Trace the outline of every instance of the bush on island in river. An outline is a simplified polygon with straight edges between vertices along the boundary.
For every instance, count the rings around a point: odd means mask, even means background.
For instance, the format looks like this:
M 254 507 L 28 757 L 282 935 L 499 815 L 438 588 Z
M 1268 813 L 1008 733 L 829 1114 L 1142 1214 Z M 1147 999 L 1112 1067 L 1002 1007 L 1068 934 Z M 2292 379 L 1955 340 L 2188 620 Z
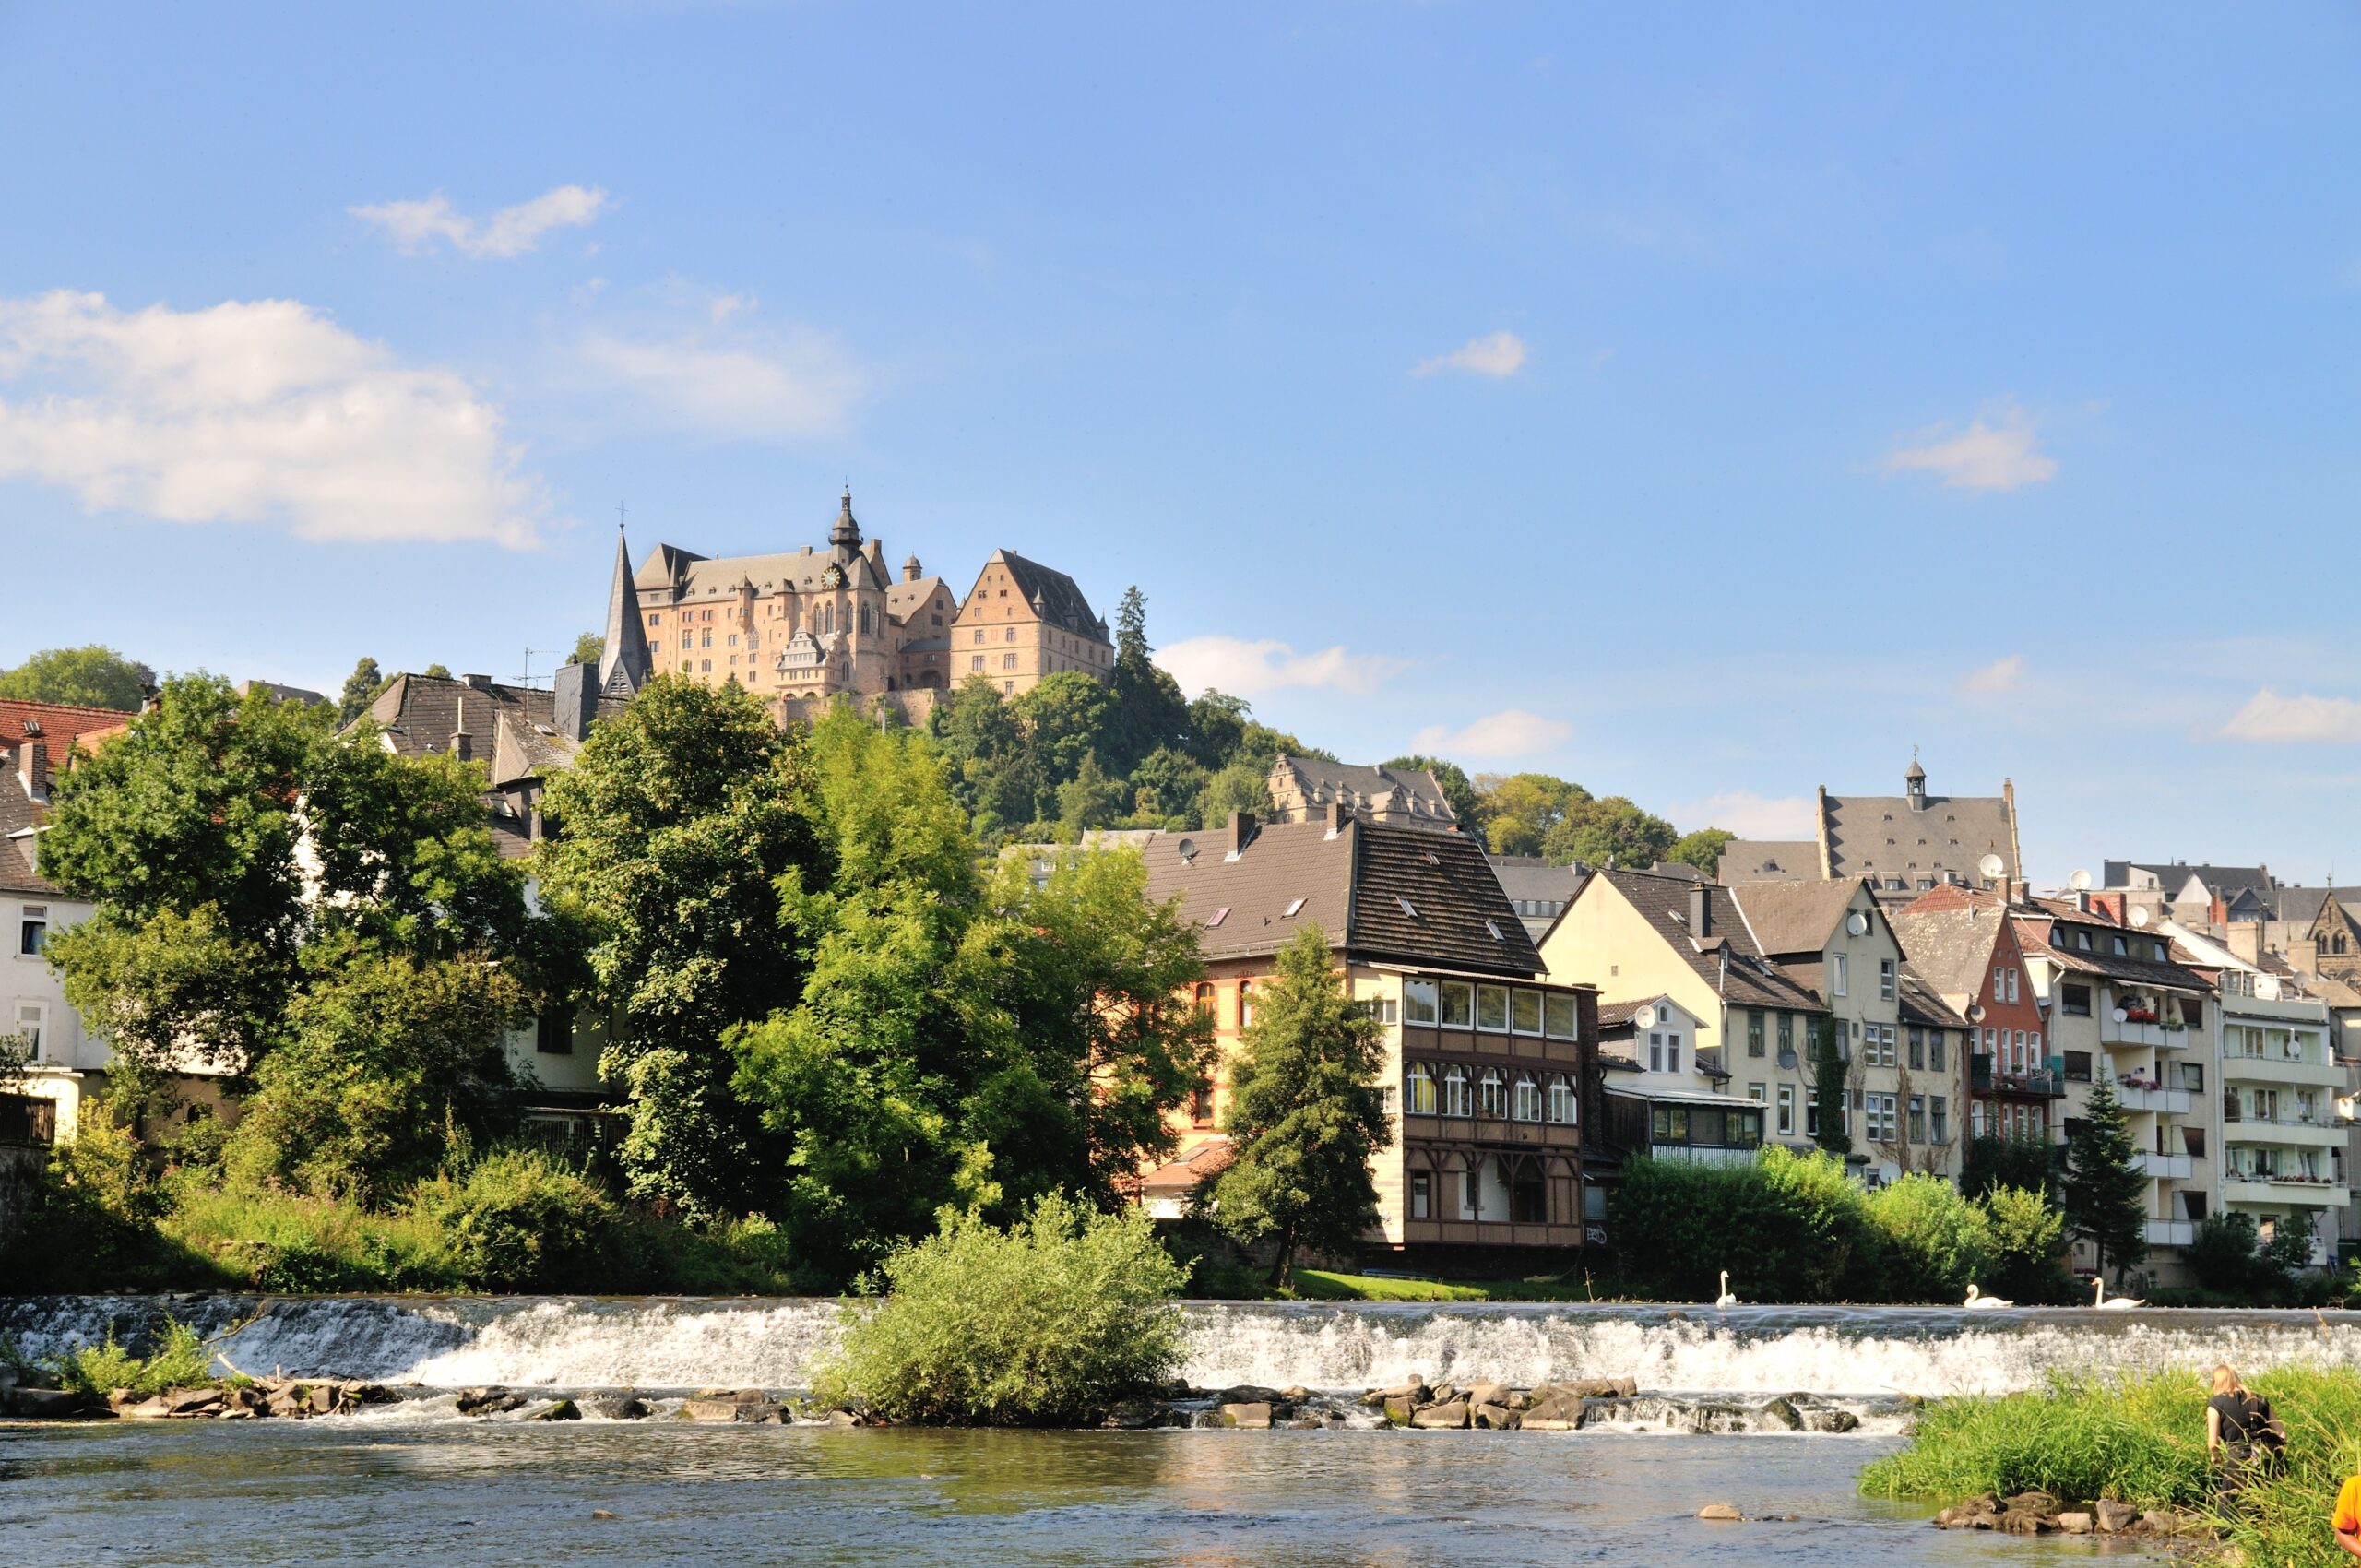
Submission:
M 1972 1396 L 1939 1402 L 1920 1415 L 1906 1447 L 1870 1465 L 1860 1479 L 1867 1494 L 1952 1503 L 1992 1491 L 2002 1495 L 2038 1490 L 2078 1501 L 2110 1499 L 2146 1508 L 2213 1510 L 2215 1476 L 2203 1443 L 2206 1388 L 2194 1372 L 2111 1380 L 2054 1379 L 2043 1389 L 1999 1396 Z M 2218 1521 L 2249 1562 L 2283 1568 L 2325 1568 L 2343 1560 L 2330 1537 L 2329 1514 L 2342 1479 L 2361 1466 L 2361 1372 L 2294 1368 L 2256 1375 L 2250 1386 L 2270 1399 L 2290 1434 L 2284 1467 L 2252 1478 Z
M 892 1420 L 979 1425 L 1057 1425 L 1096 1421 L 1119 1399 L 1160 1388 L 1177 1372 L 1183 1348 L 1181 1322 L 1170 1299 L 1184 1278 L 1138 1207 L 1107 1215 L 1060 1194 L 1050 1194 L 1003 1232 L 972 1214 L 948 1216 L 938 1235 L 894 1252 L 883 1265 L 884 1301 L 848 1306 L 842 1348 L 818 1371 L 813 1393 L 824 1407 L 856 1402 Z

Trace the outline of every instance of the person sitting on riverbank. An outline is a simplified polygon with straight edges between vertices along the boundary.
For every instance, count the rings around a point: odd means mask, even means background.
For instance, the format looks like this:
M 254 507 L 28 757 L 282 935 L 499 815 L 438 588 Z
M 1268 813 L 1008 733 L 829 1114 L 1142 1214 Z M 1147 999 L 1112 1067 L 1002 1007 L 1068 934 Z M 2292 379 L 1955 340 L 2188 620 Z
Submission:
M 2361 1473 L 2346 1478 L 2341 1488 L 2331 1517 L 2332 1535 L 2338 1548 L 2350 1556 L 2361 1559 Z
M 2223 1464 L 2216 1491 L 2225 1506 L 2234 1500 L 2253 1473 L 2276 1462 L 2284 1450 L 2284 1430 L 2267 1399 L 2245 1387 L 2233 1368 L 2225 1364 L 2216 1366 L 2212 1376 L 2213 1394 L 2205 1409 L 2208 1455 Z

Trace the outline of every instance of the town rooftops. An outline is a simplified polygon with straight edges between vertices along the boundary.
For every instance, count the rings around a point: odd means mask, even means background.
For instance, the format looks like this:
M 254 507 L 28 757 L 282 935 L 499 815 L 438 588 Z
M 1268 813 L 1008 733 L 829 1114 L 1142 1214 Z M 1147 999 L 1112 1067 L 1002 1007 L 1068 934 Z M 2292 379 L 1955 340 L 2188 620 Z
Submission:
M 1608 868 L 1595 872 L 1583 888 L 1583 897 L 1599 897 L 1603 887 L 1624 898 L 1661 938 L 1728 1003 L 1811 1012 L 1825 1011 L 1821 999 L 1805 984 L 1765 957 L 1752 935 L 1729 887 L 1650 873 Z
M 1952 1007 L 1938 990 L 1906 961 L 1901 966 L 1899 992 L 1901 1016 L 1904 1023 L 1958 1030 L 1968 1028 L 1967 1019 Z
M 1801 954 L 1816 960 L 1836 932 L 1860 885 L 1855 879 L 1743 885 L 1729 889 L 1759 948 L 1770 957 Z
M 1888 916 L 1910 968 L 1936 992 L 1955 999 L 1977 995 L 2010 910 L 2006 898 L 1996 891 L 1952 887 L 1935 890 Z
M 1986 856 L 1998 856 L 2001 871 L 1992 881 L 2006 885 L 2021 878 L 2017 817 L 2012 783 L 2004 779 L 1999 796 L 1953 797 L 1928 793 L 1925 770 L 1914 760 L 1905 775 L 1903 796 L 1836 795 L 1821 787 L 1816 795 L 1814 840 L 1731 841 L 1723 851 L 1721 874 L 1727 883 L 1863 877 L 1879 892 L 1911 891 L 1953 879 L 1975 885 L 1987 880 L 1980 868 Z
M 1817 840 L 1733 840 L 1726 845 L 1717 863 L 1717 880 L 1726 885 L 1747 883 L 1817 879 L 1821 875 Z
M 0 745 L 13 746 L 30 740 L 44 743 L 52 767 L 62 766 L 70 742 L 88 736 L 94 740 L 123 729 L 134 716 L 116 709 L 23 700 L 0 699 Z
M 1149 898 L 1158 902 L 1179 898 L 1181 917 L 1196 926 L 1202 951 L 1211 960 L 1274 955 L 1306 924 L 1317 922 L 1333 945 L 1359 958 L 1525 978 L 1539 977 L 1546 967 L 1473 838 L 1364 822 L 1334 810 L 1319 820 L 1260 825 L 1248 814 L 1235 814 L 1228 826 L 1194 833 L 1157 833 L 1143 847 Z
M 2177 861 L 2143 862 L 2108 860 L 2103 862 L 2104 885 L 2110 889 L 2127 889 L 2153 885 L 2170 900 L 2177 901 L 2193 878 L 2209 896 L 2233 900 L 2240 892 L 2250 893 L 2266 901 L 2276 885 L 2265 866 L 2233 867 Z
M 1006 567 L 1014 588 L 1046 622 L 1103 642 L 1107 636 L 1106 623 L 1095 614 L 1078 586 L 1070 576 L 1004 549 L 996 551 L 987 566 L 995 561 Z
M 26 793 L 18 776 L 13 773 L 0 775 L 0 893 L 42 897 L 57 896 L 57 889 L 35 871 L 37 834 L 44 810 Z
M 1324 808 L 1339 803 L 1354 814 L 1381 822 L 1447 828 L 1457 826 L 1457 815 L 1431 771 L 1356 765 L 1280 754 L 1274 763 L 1268 784 L 1280 821 L 1299 821 L 1318 816 Z
M 2169 935 L 2160 931 L 2123 925 L 2100 904 L 2086 909 L 2071 899 L 2033 898 L 2016 908 L 2016 929 L 2021 945 L 2056 962 L 2061 969 L 2124 982 L 2188 991 L 2211 991 L 2213 984 L 2178 959 Z M 2153 956 L 2160 947 L 2167 956 Z

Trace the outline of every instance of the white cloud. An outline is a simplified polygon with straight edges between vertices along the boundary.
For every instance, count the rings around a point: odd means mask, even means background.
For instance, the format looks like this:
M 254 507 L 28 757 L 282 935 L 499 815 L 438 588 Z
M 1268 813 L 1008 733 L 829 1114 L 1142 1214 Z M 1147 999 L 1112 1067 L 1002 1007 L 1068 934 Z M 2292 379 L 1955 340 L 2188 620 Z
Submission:
M 1495 760 L 1517 759 L 1549 752 L 1565 743 L 1573 735 L 1571 724 L 1520 709 L 1508 709 L 1480 718 L 1456 730 L 1441 724 L 1419 730 L 1410 749 L 1421 754 Z
M 1747 790 L 1729 790 L 1674 807 L 1670 818 L 1685 831 L 1708 826 L 1723 828 L 1747 839 L 1789 840 L 1813 837 L 1815 831 L 1815 802 L 1803 796 L 1770 798 Z
M 1883 464 L 1886 472 L 1925 471 L 1934 473 L 1949 487 L 1980 491 L 2008 491 L 2049 481 L 2058 471 L 2056 461 L 2037 448 L 2038 433 L 2032 419 L 2011 401 L 1990 410 L 1990 422 L 1981 415 L 1964 430 L 1950 434 L 1939 429 L 1922 433 L 1921 444 L 1900 448 L 1888 456 Z
M 2361 743 L 2361 700 L 2305 695 L 2282 696 L 2268 687 L 2259 690 L 2223 728 L 2225 736 L 2257 742 Z
M 727 310 L 715 306 L 712 326 L 665 336 L 633 337 L 595 330 L 585 335 L 577 347 L 581 364 L 589 380 L 636 402 L 648 418 L 708 436 L 748 441 L 790 440 L 836 434 L 866 391 L 865 377 L 830 342 L 813 334 L 721 333 L 718 325 L 739 315 L 741 303 L 733 300 Z
M 1188 694 L 1198 694 L 1208 688 L 1252 699 L 1286 688 L 1327 688 L 1353 695 L 1370 694 L 1408 666 L 1409 660 L 1377 655 L 1350 653 L 1342 645 L 1300 655 L 1288 644 L 1274 639 L 1251 641 L 1216 635 L 1181 640 L 1160 649 L 1155 657 Z
M 2020 683 L 2025 661 L 2022 655 L 2010 655 L 1969 672 L 1962 681 L 1963 689 L 1972 693 L 1987 694 L 2002 693 L 2014 689 Z
M 510 258 L 533 250 L 543 234 L 555 228 L 587 226 L 613 208 L 604 189 L 570 184 L 555 187 L 533 199 L 498 210 L 481 221 L 460 214 L 440 192 L 424 199 L 351 207 L 350 214 L 382 228 L 406 254 L 430 250 L 438 240 L 475 258 Z
M 118 508 L 181 523 L 283 520 L 303 538 L 355 540 L 492 540 L 513 547 L 532 543 L 541 503 L 537 483 L 517 472 L 520 450 L 504 439 L 502 414 L 453 371 L 402 365 L 384 345 L 360 339 L 298 301 L 232 302 L 183 313 L 160 304 L 125 313 L 98 294 L 61 291 L 0 302 L 0 390 L 25 382 L 25 395 L 0 400 L 0 477 L 25 477 L 71 490 L 88 509 Z
M 1420 377 L 1446 370 L 1454 370 L 1492 378 L 1505 378 L 1516 374 L 1530 358 L 1530 347 L 1517 336 L 1505 330 L 1477 338 L 1449 352 L 1423 362 L 1414 367 L 1410 374 Z

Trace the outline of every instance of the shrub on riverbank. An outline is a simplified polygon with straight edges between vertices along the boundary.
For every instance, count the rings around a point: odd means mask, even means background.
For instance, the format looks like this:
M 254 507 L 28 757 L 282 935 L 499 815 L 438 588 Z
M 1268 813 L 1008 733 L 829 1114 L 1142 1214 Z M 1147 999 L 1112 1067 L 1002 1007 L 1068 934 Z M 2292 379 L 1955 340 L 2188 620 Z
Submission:
M 894 1252 L 882 1266 L 883 1301 L 848 1307 L 844 1343 L 815 1377 L 815 1396 L 824 1404 L 856 1402 L 892 1420 L 970 1425 L 1061 1425 L 1094 1422 L 1126 1396 L 1153 1392 L 1170 1379 L 1181 1360 L 1182 1324 L 1169 1299 L 1185 1279 L 1140 1208 L 1105 1214 L 1060 1194 L 1050 1194 L 1004 1231 L 993 1229 L 974 1214 L 948 1216 L 938 1235 Z
M 2056 1379 L 2043 1389 L 1997 1397 L 1968 1397 L 1941 1401 L 1923 1411 L 1905 1447 L 1869 1466 L 1860 1486 L 1869 1495 L 1952 1503 L 1991 1491 L 2003 1495 L 2038 1490 L 2080 1502 L 2109 1498 L 2146 1508 L 2211 1509 L 2213 1481 L 2204 1451 L 2204 1386 L 2194 1372 L 2103 1381 Z M 2341 1561 L 2327 1525 L 2338 1486 L 2361 1460 L 2353 1434 L 2361 1433 L 2361 1372 L 2294 1368 L 2255 1375 L 2249 1384 L 2271 1400 L 2289 1431 L 2285 1469 L 2249 1483 L 2239 1504 L 2219 1521 L 2249 1562 L 2288 1568 L 2326 1568 Z
M 1741 1299 L 1759 1301 L 1959 1301 L 1968 1283 L 2008 1279 L 2013 1300 L 2064 1300 L 2067 1281 L 2056 1262 L 2060 1230 L 2056 1210 L 2038 1196 L 2001 1187 L 1971 1201 L 1937 1176 L 1911 1175 L 1874 1194 L 1866 1193 L 1835 1158 L 1772 1147 L 1749 1165 L 1723 1167 L 1641 1159 L 1628 1170 L 1611 1211 L 1612 1232 L 1625 1245 L 1624 1272 L 1670 1298 L 1711 1299 L 1725 1267 Z

